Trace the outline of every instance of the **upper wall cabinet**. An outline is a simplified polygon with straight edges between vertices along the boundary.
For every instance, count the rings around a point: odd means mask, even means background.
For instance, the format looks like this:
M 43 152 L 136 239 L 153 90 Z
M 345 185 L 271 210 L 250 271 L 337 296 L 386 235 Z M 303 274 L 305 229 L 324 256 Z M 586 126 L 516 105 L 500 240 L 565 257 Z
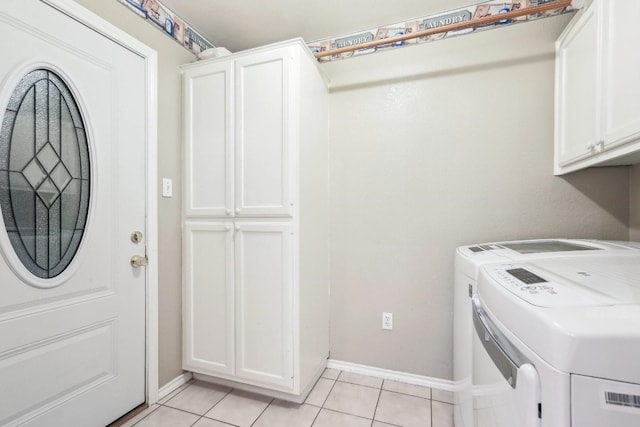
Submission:
M 555 163 L 554 172 L 559 175 L 592 166 L 626 165 L 640 162 L 640 48 L 640 28 L 635 17 L 640 16 L 640 2 L 633 0 L 594 0 L 592 4 L 578 13 L 570 25 L 559 38 L 556 45 Z
M 291 86 L 293 82 L 290 74 L 291 62 L 297 60 L 298 51 L 287 47 L 258 53 L 187 69 L 184 73 L 185 108 L 184 113 L 186 148 L 186 178 L 185 211 L 187 216 L 230 217 L 291 216 L 293 205 L 291 175 L 291 140 L 295 127 L 295 120 L 292 114 Z
M 571 29 L 563 34 L 557 43 L 556 76 L 556 105 L 555 116 L 556 174 L 566 172 L 563 168 L 588 159 L 594 154 L 592 150 L 599 138 L 597 121 L 598 113 L 598 71 L 600 57 L 599 52 L 597 15 L 593 6 L 585 10 Z

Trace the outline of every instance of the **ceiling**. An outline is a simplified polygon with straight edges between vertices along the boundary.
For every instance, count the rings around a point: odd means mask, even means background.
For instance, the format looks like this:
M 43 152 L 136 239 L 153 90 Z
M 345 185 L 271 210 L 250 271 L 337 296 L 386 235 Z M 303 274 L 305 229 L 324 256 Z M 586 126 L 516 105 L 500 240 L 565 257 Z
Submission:
M 165 5 L 215 45 L 224 47 L 234 52 L 296 37 L 301 37 L 307 42 L 347 34 L 380 26 L 444 12 L 477 3 L 472 0 L 393 0 L 381 1 L 359 0 L 167 0 L 161 0 Z

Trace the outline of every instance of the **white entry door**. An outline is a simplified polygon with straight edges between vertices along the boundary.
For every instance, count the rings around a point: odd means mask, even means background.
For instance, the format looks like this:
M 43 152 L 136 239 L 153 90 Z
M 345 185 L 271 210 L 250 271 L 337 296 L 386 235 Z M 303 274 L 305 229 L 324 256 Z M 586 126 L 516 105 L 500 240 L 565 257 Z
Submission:
M 39 0 L 1 0 L 0 5 L 0 128 L 0 253 L 0 425 L 59 426 L 104 426 L 145 401 L 145 268 L 130 265 L 132 255 L 145 255 L 146 162 L 145 139 L 145 61 L 135 54 Z

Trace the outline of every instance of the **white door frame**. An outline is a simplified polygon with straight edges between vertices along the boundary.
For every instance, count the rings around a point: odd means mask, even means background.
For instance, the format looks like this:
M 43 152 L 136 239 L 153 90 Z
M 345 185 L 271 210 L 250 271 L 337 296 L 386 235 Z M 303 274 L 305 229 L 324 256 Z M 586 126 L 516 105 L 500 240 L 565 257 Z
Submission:
M 158 180 L 157 171 L 157 74 L 157 52 L 122 30 L 71 0 L 41 0 L 88 27 L 135 53 L 144 59 L 146 71 L 146 190 L 147 197 L 146 202 L 146 253 L 148 260 L 146 276 L 146 403 L 150 405 L 157 402 L 159 389 L 158 380 L 158 276 L 158 209 L 157 184 Z

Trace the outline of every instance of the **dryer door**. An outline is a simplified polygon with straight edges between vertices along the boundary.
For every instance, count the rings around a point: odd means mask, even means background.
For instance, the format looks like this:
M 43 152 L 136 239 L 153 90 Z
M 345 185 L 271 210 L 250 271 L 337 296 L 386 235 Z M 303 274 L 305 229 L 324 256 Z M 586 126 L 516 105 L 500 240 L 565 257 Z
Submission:
M 531 427 L 541 427 L 540 401 L 540 381 L 538 373 L 533 365 L 504 335 L 483 309 L 477 295 L 473 300 L 473 320 L 476 333 L 473 345 L 473 378 L 475 427 L 510 427 L 514 426 Z

